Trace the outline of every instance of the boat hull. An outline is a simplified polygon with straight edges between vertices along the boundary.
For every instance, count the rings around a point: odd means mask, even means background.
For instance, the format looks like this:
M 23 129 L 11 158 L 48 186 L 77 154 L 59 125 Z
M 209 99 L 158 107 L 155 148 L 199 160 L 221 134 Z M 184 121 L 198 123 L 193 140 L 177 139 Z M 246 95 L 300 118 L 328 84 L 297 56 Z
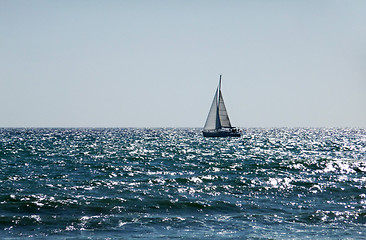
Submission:
M 223 131 L 204 131 L 202 132 L 204 137 L 240 137 L 241 135 L 241 133 L 239 132 Z

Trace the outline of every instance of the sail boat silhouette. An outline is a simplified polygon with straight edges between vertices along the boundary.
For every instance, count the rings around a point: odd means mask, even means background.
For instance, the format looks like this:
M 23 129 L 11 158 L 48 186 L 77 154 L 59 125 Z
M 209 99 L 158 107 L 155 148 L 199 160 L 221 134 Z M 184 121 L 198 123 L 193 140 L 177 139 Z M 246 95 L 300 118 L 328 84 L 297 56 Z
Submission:
M 221 81 L 222 75 L 220 75 L 219 84 L 216 90 L 214 98 L 203 130 L 203 137 L 241 137 L 241 132 L 237 127 L 232 127 L 225 105 L 221 90 Z

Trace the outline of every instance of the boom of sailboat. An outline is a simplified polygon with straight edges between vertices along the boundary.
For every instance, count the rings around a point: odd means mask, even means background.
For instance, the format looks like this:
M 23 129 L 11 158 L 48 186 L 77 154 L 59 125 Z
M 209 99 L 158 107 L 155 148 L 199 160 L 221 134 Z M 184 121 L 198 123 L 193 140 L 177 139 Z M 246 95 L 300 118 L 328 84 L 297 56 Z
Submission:
M 221 90 L 221 81 L 222 75 L 220 75 L 219 84 L 215 93 L 214 97 L 203 131 L 203 137 L 241 137 L 241 131 L 237 128 L 232 126 L 225 106 L 224 101 Z

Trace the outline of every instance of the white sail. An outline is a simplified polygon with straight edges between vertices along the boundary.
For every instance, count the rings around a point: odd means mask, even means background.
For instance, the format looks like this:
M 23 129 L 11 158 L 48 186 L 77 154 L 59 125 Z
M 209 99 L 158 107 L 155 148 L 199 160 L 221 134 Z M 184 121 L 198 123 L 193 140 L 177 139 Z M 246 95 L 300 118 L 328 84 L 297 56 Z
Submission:
M 221 128 L 230 128 L 232 127 L 230 122 L 229 118 L 224 102 L 223 97 L 221 92 L 220 90 L 219 97 L 219 117 Z
M 215 93 L 215 95 L 212 103 L 204 128 L 206 130 L 212 130 L 224 128 L 230 128 L 232 127 L 229 119 L 228 114 L 226 109 L 221 91 L 219 86 Z
M 216 129 L 217 122 L 218 116 L 217 112 L 218 102 L 217 95 L 218 97 L 218 88 L 215 93 L 215 95 L 209 112 L 204 128 L 206 130 L 212 130 Z

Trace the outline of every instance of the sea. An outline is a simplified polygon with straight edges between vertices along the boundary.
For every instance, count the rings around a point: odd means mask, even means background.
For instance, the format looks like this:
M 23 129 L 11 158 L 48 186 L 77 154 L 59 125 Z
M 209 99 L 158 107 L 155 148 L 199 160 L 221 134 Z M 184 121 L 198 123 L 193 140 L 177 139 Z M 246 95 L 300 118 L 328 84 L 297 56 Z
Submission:
M 245 128 L 241 138 L 203 138 L 200 128 L 1 128 L 0 133 L 0 239 L 231 239 L 366 239 L 366 129 L 356 128 Z

